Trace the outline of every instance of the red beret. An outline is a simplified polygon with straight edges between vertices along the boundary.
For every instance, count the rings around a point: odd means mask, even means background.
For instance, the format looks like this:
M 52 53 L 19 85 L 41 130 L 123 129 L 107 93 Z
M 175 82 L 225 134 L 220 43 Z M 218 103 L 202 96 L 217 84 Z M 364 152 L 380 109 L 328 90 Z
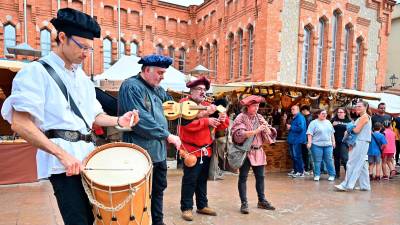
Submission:
M 191 88 L 201 84 L 205 85 L 206 89 L 209 90 L 210 86 L 210 80 L 208 79 L 204 76 L 201 77 L 195 80 L 191 81 L 190 80 L 187 84 L 186 82 L 186 87 Z
M 243 106 L 248 106 L 252 104 L 258 103 L 265 102 L 265 101 L 264 97 L 255 95 L 250 95 L 252 96 L 249 96 L 241 100 L 240 103 Z

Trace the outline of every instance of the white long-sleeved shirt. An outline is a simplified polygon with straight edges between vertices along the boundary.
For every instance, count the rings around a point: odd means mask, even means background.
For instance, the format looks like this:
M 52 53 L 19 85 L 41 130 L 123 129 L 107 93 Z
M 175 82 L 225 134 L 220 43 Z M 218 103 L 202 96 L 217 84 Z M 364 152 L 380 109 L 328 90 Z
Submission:
M 35 125 L 42 131 L 54 129 L 77 130 L 84 134 L 88 133 L 87 129 L 83 120 L 74 114 L 67 100 L 54 80 L 40 62 L 32 62 L 19 71 L 13 81 L 12 89 L 12 93 L 5 101 L 1 110 L 2 117 L 11 124 L 12 122 L 12 113 L 13 109 L 16 111 L 28 112 L 33 118 Z M 96 98 L 95 90 L 92 83 L 79 66 L 75 64 L 72 70 L 66 69 L 64 62 L 56 53 L 52 52 L 41 59 L 46 62 L 55 70 L 61 79 L 80 110 L 87 123 L 91 126 L 98 114 L 103 113 L 103 110 Z M 37 165 L 38 179 L 49 177 L 52 174 L 58 174 L 66 171 L 58 159 L 53 155 L 38 149 L 37 156 Z M 50 139 L 52 141 L 73 156 L 82 161 L 94 148 L 93 144 L 82 141 L 74 142 L 69 142 L 60 138 Z

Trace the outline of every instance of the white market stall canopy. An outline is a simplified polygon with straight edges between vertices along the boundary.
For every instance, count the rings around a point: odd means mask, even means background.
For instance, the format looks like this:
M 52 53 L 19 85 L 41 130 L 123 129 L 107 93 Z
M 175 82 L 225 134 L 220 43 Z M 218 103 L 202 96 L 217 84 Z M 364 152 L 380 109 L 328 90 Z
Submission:
M 17 72 L 21 69 L 26 65 L 28 64 L 28 63 L 20 61 L 12 60 L 0 60 L 0 69 L 5 69 L 9 70 L 13 72 Z
M 338 95 L 342 94 L 359 98 L 367 99 L 380 100 L 380 93 L 375 93 L 365 92 L 347 89 L 329 89 L 317 87 L 312 87 L 299 84 L 294 84 L 286 83 L 278 81 L 266 81 L 264 82 L 238 82 L 223 84 L 211 84 L 211 86 L 213 93 L 218 95 L 220 93 L 233 91 L 240 92 L 244 91 L 246 88 L 255 87 L 274 87 L 285 88 L 291 90 L 303 90 L 313 92 L 324 92 Z
M 130 77 L 138 74 L 141 70 L 142 65 L 137 62 L 141 59 L 138 57 L 133 55 L 131 56 L 123 55 L 118 61 L 102 74 L 95 77 L 96 80 L 102 80 L 119 81 L 124 80 Z M 190 89 L 186 88 L 186 82 L 187 76 L 173 67 L 171 65 L 166 71 L 164 75 L 164 79 L 162 80 L 160 84 L 165 90 L 170 89 L 177 91 L 187 91 Z
M 378 104 L 382 102 L 383 103 L 385 103 L 386 107 L 386 112 L 392 114 L 399 114 L 400 112 L 400 96 L 392 94 L 384 93 L 373 93 L 380 97 L 380 100 L 367 100 L 371 108 L 376 109 L 378 108 Z

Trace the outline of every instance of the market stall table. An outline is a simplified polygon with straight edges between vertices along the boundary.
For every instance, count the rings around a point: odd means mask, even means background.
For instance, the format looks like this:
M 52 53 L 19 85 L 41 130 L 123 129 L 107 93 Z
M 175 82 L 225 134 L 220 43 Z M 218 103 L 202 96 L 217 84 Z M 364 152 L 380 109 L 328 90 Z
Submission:
M 0 184 L 11 184 L 33 182 L 37 181 L 36 155 L 37 149 L 24 141 L 2 141 L 0 144 Z

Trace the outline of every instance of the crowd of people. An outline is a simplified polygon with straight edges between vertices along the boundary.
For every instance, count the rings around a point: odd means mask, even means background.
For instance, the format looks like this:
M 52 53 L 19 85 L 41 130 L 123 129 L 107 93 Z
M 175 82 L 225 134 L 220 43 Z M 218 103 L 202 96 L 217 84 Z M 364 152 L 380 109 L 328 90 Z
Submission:
M 321 171 L 328 174 L 328 180 L 333 181 L 341 176 L 341 167 L 343 166 L 346 175 L 345 179 L 346 183 L 351 178 L 356 180 L 360 178 L 360 184 L 364 178 L 359 177 L 361 173 L 370 177 L 368 180 L 388 180 L 394 178 L 398 173 L 395 168 L 396 164 L 399 165 L 400 139 L 400 117 L 395 118 L 385 112 L 385 103 L 380 103 L 376 112 L 372 116 L 368 109 L 368 104 L 362 100 L 354 108 L 354 113 L 351 114 L 345 107 L 338 107 L 330 117 L 325 109 L 315 110 L 314 117 L 310 111 L 310 107 L 306 105 L 300 108 L 296 105 L 291 107 L 292 118 L 291 122 L 287 125 L 288 133 L 287 141 L 289 145 L 289 153 L 293 162 L 293 169 L 288 175 L 294 178 L 302 178 L 308 175 L 314 175 L 314 181 L 319 181 L 321 177 Z M 354 188 L 354 184 L 341 183 L 343 185 L 337 187 L 341 190 Z M 354 168 L 356 168 L 357 177 L 349 177 L 354 175 Z M 370 190 L 369 183 L 363 189 Z M 370 168 L 365 167 L 367 159 Z
M 230 131 L 234 146 L 247 146 L 239 167 L 238 190 L 241 203 L 240 213 L 249 214 L 246 182 L 251 167 L 256 180 L 256 190 L 258 198 L 257 208 L 267 210 L 275 209 L 265 196 L 265 175 L 266 155 L 263 149 L 263 143 L 275 143 L 277 132 L 258 111 L 261 103 L 266 102 L 263 97 L 254 95 L 248 96 L 240 101 L 242 111 L 231 121 L 225 112 L 216 113 L 218 108 L 205 100 L 206 92 L 210 87 L 210 81 L 204 77 L 187 83 L 190 93 L 189 97 L 180 101 L 191 100 L 207 109 L 196 115 L 195 119 L 180 121 L 176 135 L 169 131 L 168 124 L 163 112 L 163 102 L 173 99 L 160 85 L 166 70 L 173 62 L 170 58 L 159 55 L 143 56 L 139 62 L 142 66 L 141 71 L 122 83 L 119 93 L 119 118 L 105 114 L 95 95 L 95 91 L 88 77 L 84 76 L 79 66 L 92 50 L 92 39 L 100 37 L 100 28 L 96 20 L 86 14 L 69 8 L 58 10 L 57 17 L 51 20 L 57 31 L 57 46 L 54 51 L 37 62 L 32 62 L 21 70 L 15 77 L 11 94 L 5 101 L 1 111 L 4 118 L 12 125 L 12 129 L 38 149 L 37 161 L 39 178 L 48 178 L 52 184 L 59 209 L 65 224 L 84 225 L 92 225 L 95 220 L 101 220 L 101 216 L 93 214 L 91 205 L 82 184 L 80 173 L 84 170 L 82 160 L 95 149 L 90 132 L 93 124 L 100 126 L 119 126 L 128 129 L 123 135 L 123 141 L 136 144 L 147 150 L 152 162 L 151 217 L 154 225 L 164 224 L 163 205 L 164 192 L 167 187 L 167 173 L 166 152 L 168 143 L 196 158 L 193 165 L 184 165 L 181 186 L 180 208 L 182 219 L 189 221 L 195 220 L 192 211 L 195 203 L 198 213 L 213 216 L 217 215 L 216 210 L 209 206 L 207 195 L 207 183 L 210 167 L 211 156 L 215 153 L 213 148 L 214 134 L 227 129 L 231 122 L 232 127 Z M 372 117 L 367 113 L 368 104 L 361 100 L 356 106 L 357 118 L 350 118 L 345 108 L 338 108 L 330 122 L 326 110 L 318 110 L 314 120 L 309 106 L 291 106 L 291 113 L 293 118 L 287 126 L 288 134 L 289 153 L 293 161 L 293 170 L 289 175 L 294 178 L 300 178 L 313 174 L 315 182 L 320 180 L 322 171 L 327 171 L 329 181 L 333 181 L 340 176 L 340 166 L 344 165 L 346 175 L 344 181 L 335 187 L 341 191 L 353 189 L 358 179 L 362 190 L 370 190 L 370 180 L 389 179 L 397 175 L 393 157 L 398 162 L 400 141 L 399 134 L 400 121 L 385 114 L 384 104 L 379 104 L 379 112 Z M 365 162 L 368 153 L 369 171 Z M 372 134 L 372 123 L 375 130 Z

